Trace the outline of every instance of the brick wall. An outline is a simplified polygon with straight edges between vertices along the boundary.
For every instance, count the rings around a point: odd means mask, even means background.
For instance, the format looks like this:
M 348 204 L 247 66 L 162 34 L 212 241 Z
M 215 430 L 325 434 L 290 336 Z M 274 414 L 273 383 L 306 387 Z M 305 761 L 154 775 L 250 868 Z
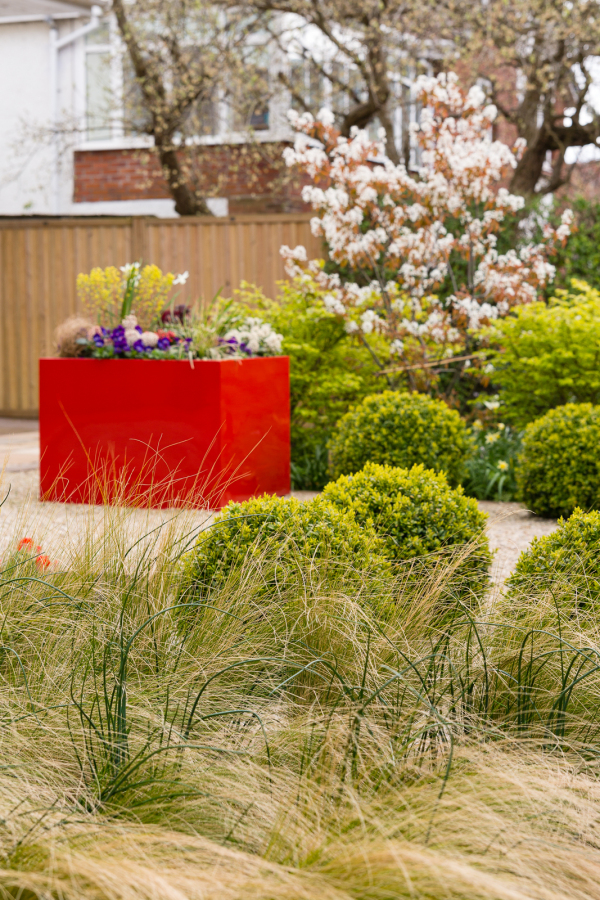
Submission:
M 98 151 L 76 151 L 74 169 L 74 202 L 94 202 L 169 198 L 170 195 L 159 165 L 153 153 L 133 150 L 102 150 Z
M 225 145 L 195 148 L 182 156 L 181 161 L 188 171 L 190 178 L 205 196 L 228 197 L 230 213 L 235 214 L 256 212 L 287 213 L 308 211 L 300 196 L 302 184 L 298 178 L 291 177 L 282 159 L 283 142 L 261 144 Z M 76 151 L 74 163 L 74 202 L 88 202 L 163 199 L 171 197 L 157 157 L 153 150 L 127 150 Z

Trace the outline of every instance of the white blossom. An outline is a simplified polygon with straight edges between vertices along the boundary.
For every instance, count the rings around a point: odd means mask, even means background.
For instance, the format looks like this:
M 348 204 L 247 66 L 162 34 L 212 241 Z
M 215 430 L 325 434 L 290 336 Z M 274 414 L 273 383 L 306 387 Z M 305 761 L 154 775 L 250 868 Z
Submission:
M 308 260 L 305 247 L 281 247 L 287 274 L 321 290 L 325 309 L 344 318 L 346 330 L 366 335 L 385 330 L 389 334 L 393 353 L 402 353 L 406 339 L 431 340 L 450 349 L 467 330 L 475 330 L 518 305 L 530 302 L 555 273 L 547 254 L 569 235 L 573 214 L 567 210 L 558 229 L 546 228 L 543 241 L 501 254 L 497 250 L 497 232 L 506 216 L 523 208 L 524 200 L 498 184 L 510 169 L 514 169 L 524 146 L 518 142 L 514 149 L 490 137 L 490 127 L 497 113 L 478 85 L 465 95 L 454 72 L 418 77 L 415 94 L 423 106 L 420 124 L 412 126 L 421 147 L 421 170 L 417 175 L 385 158 L 384 135 L 374 142 L 365 131 L 353 128 L 350 139 L 337 135 L 330 112 L 320 111 L 318 125 L 310 114 L 290 113 L 290 120 L 297 133 L 293 148 L 285 149 L 286 164 L 297 167 L 314 181 L 301 194 L 316 214 L 311 220 L 311 232 L 328 244 L 330 259 L 344 269 L 378 273 L 377 279 L 365 286 L 326 272 L 319 260 Z M 449 260 L 458 255 L 469 262 L 471 273 L 468 284 L 458 284 L 454 294 L 441 303 L 434 294 L 447 277 Z

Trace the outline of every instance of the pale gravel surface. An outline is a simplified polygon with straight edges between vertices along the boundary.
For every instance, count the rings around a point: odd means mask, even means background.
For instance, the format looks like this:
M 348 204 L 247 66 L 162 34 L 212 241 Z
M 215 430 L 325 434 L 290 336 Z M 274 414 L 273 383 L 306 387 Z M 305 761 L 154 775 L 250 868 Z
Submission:
M 0 482 L 3 498 L 10 484 L 10 492 L 0 511 L 0 557 L 12 542 L 26 535 L 31 536 L 51 555 L 60 558 L 76 547 L 85 532 L 91 527 L 100 533 L 114 515 L 102 508 L 70 504 L 42 503 L 37 499 L 39 479 L 39 440 L 30 423 L 26 426 L 15 423 L 15 427 L 29 427 L 28 431 L 9 435 L 11 425 L 0 419 Z M 536 517 L 517 503 L 480 502 L 480 506 L 489 516 L 488 532 L 491 548 L 496 551 L 493 567 L 493 576 L 496 583 L 502 582 L 514 568 L 520 552 L 528 546 L 533 538 L 551 533 L 557 526 L 556 521 Z M 210 520 L 206 512 L 176 513 L 170 510 L 132 510 L 114 514 L 127 522 L 127 530 L 133 537 L 175 517 L 180 520 L 182 528 L 200 527 Z M 305 500 L 315 496 L 315 492 L 295 492 L 295 496 Z

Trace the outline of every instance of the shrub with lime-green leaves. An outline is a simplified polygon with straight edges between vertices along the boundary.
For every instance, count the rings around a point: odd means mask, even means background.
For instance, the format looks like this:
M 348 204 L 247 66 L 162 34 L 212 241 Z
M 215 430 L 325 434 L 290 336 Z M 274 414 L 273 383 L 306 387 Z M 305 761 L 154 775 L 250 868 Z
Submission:
M 295 489 L 321 489 L 327 480 L 327 441 L 336 422 L 354 404 L 382 387 L 381 380 L 375 377 L 377 368 L 368 352 L 355 337 L 346 333 L 342 319 L 327 309 L 323 301 L 324 292 L 311 282 L 281 282 L 277 301 L 267 299 L 259 289 L 246 284 L 236 295 L 238 302 L 251 310 L 253 315 L 263 316 L 283 337 L 282 352 L 290 357 L 290 392 L 292 459 L 292 480 Z
M 323 497 L 342 510 L 350 511 L 362 527 L 374 528 L 384 542 L 386 555 L 395 563 L 419 557 L 425 557 L 438 551 L 457 551 L 458 562 L 455 579 L 462 581 L 468 591 L 479 595 L 488 584 L 488 573 L 492 558 L 485 530 L 487 515 L 480 510 L 476 500 L 464 496 L 462 489 L 450 487 L 444 474 L 428 470 L 421 464 L 408 469 L 368 462 L 363 469 L 353 474 L 343 476 L 325 487 Z
M 573 280 L 571 291 L 556 291 L 557 296 L 550 299 L 549 305 L 539 302 L 517 308 L 514 314 L 495 323 L 488 331 L 489 337 L 495 348 L 491 361 L 494 367 L 493 380 L 500 388 L 501 414 L 520 428 L 553 408 L 572 402 L 600 403 L 600 292 L 584 282 Z
M 585 512 L 578 507 L 568 519 L 559 519 L 557 530 L 547 535 L 534 539 L 528 549 L 522 552 L 513 573 L 506 582 L 508 598 L 524 598 L 530 602 L 545 594 L 550 602 L 550 608 L 556 603 L 562 611 L 567 604 L 572 612 L 576 610 L 600 610 L 600 511 Z
M 294 584 L 302 585 L 303 578 L 310 577 L 310 562 L 318 562 L 321 574 L 327 570 L 332 580 L 345 588 L 351 588 L 365 570 L 384 578 L 389 570 L 383 544 L 373 528 L 359 525 L 350 512 L 344 511 L 320 497 L 308 502 L 266 495 L 240 503 L 231 502 L 220 513 L 213 524 L 201 534 L 184 565 L 185 595 L 205 597 L 222 588 L 231 578 L 235 583 L 243 569 L 255 562 L 266 589 L 272 591 Z
M 552 517 L 567 516 L 578 506 L 587 511 L 600 508 L 600 406 L 585 404 L 567 404 L 551 411 L 526 427 L 517 465 L 517 496 L 530 510 L 539 515 Z
M 444 472 L 451 487 L 460 484 L 466 474 L 466 461 L 474 452 L 466 425 L 457 412 L 440 401 L 421 394 L 390 391 L 386 391 L 381 394 L 369 396 L 339 420 L 330 441 L 330 459 L 331 471 L 334 478 L 359 471 L 369 462 L 406 468 L 420 463 L 435 472 Z

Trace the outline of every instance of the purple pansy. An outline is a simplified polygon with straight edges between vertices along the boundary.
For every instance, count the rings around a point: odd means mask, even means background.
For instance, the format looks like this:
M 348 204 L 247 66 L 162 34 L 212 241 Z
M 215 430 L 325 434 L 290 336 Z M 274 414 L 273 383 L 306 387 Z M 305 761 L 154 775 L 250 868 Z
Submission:
M 130 348 L 125 335 L 125 331 L 124 326 L 120 325 L 111 331 L 111 337 L 115 352 L 121 353 L 128 352 Z

